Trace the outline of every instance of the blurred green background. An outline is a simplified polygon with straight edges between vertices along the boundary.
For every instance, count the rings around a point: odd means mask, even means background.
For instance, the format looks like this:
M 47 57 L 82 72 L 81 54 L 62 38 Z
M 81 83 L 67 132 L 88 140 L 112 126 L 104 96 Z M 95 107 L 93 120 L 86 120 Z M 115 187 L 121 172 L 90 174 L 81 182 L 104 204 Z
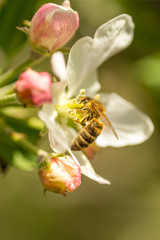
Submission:
M 32 172 L 24 172 L 12 167 L 5 176 L 0 175 L 0 239 L 5 240 L 17 239 L 30 240 L 40 239 L 75 240 L 89 239 L 96 240 L 160 240 L 160 110 L 160 30 L 159 26 L 160 20 L 160 1 L 104 0 L 72 0 L 71 4 L 72 8 L 78 11 L 80 16 L 80 27 L 72 43 L 78 38 L 87 35 L 93 36 L 96 28 L 108 20 L 122 13 L 127 13 L 132 16 L 135 24 L 135 39 L 129 48 L 108 60 L 99 68 L 99 77 L 103 91 L 115 92 L 133 103 L 152 118 L 156 129 L 151 139 L 140 145 L 122 148 L 107 148 L 101 151 L 92 162 L 97 172 L 111 181 L 111 186 L 100 185 L 84 177 L 82 179 L 82 186 L 74 192 L 65 197 L 52 193 L 47 192 L 45 198 L 36 170 Z M 0 0 L 0 68 L 5 69 L 20 62 L 25 58 L 29 48 L 24 34 L 16 30 L 16 26 L 21 26 L 23 19 L 30 19 L 38 8 L 48 1 L 28 0 Z M 46 70 L 49 65 L 46 61 Z M 61 0 L 54 3 L 60 4 Z M 24 46 L 24 52 L 20 52 Z M 18 57 L 14 56 L 19 53 Z

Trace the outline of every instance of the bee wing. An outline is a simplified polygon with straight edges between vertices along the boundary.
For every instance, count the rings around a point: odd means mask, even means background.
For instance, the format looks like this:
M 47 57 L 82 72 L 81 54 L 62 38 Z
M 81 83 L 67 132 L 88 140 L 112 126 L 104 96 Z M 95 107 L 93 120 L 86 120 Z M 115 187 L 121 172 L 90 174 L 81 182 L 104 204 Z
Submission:
M 94 107 L 98 114 L 100 119 L 104 124 L 107 128 L 111 130 L 117 139 L 118 139 L 118 136 L 115 130 L 107 116 L 100 111 L 99 110 L 99 109 Z
M 93 105 L 92 106 L 98 114 L 100 119 L 107 128 L 111 130 L 117 139 L 119 139 L 119 138 L 115 130 L 107 116 L 101 111 L 99 110 L 97 106 Z
M 104 124 L 107 128 L 111 130 L 117 139 L 118 139 L 118 136 L 113 126 L 107 116 L 102 113 L 100 113 L 99 116 L 100 119 Z

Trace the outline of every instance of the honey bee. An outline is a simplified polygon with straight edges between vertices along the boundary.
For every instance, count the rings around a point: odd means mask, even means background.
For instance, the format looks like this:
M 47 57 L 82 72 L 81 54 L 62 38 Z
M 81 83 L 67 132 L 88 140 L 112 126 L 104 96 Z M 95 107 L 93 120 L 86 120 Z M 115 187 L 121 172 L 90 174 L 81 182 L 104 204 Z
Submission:
M 96 139 L 101 133 L 104 125 L 113 132 L 113 133 L 118 140 L 118 136 L 110 121 L 106 115 L 106 110 L 100 101 L 97 100 L 90 97 L 81 96 L 79 103 L 83 105 L 82 106 L 79 110 L 79 111 L 83 117 L 76 121 L 83 126 L 83 127 L 77 135 L 73 141 L 71 145 L 71 149 L 75 151 L 79 151 L 84 149 L 88 147 L 91 143 L 93 143 Z

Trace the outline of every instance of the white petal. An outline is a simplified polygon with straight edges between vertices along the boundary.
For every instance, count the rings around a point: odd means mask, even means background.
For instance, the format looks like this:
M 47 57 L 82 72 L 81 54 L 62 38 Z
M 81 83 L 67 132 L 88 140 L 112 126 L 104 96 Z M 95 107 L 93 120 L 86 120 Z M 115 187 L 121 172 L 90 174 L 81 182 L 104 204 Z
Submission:
M 65 94 L 64 91 L 66 87 L 67 83 L 66 81 L 62 81 L 58 82 L 53 82 L 51 86 L 52 98 L 52 102 L 53 104 L 57 104 L 59 103 L 61 98 L 62 98 L 63 94 Z
M 90 163 L 90 162 L 85 155 L 81 152 L 75 152 L 74 150 L 74 153 L 71 151 L 69 147 L 67 147 L 68 151 L 71 155 L 75 161 L 76 162 L 80 165 L 81 169 L 81 173 L 89 178 L 90 178 L 95 181 L 99 183 L 100 184 L 110 184 L 110 182 L 97 174 Z M 69 136 L 70 139 L 74 139 L 77 134 L 77 133 L 74 129 L 70 128 L 68 128 Z M 71 145 L 71 142 L 70 143 Z
M 98 28 L 93 38 L 87 37 L 82 38 L 75 43 L 71 49 L 69 56 L 67 67 L 67 70 L 69 82 L 69 88 L 68 97 L 72 97 L 76 91 L 76 93 L 83 87 L 84 81 L 90 81 L 87 83 L 92 85 L 91 78 L 87 79 L 104 61 L 113 55 L 117 53 L 128 46 L 131 42 L 133 38 L 134 25 L 130 16 L 126 14 L 123 14 L 109 21 Z
M 62 129 L 59 125 L 55 120 L 56 116 L 57 118 L 57 113 L 55 110 L 53 105 L 51 104 L 45 104 L 42 109 L 38 114 L 40 119 L 45 123 L 49 131 L 49 139 L 51 147 L 56 153 L 61 153 L 65 152 L 67 145 L 67 143 L 65 135 Z
M 82 88 L 86 90 L 86 95 L 92 97 L 92 96 L 95 97 L 96 93 L 100 90 L 101 86 L 99 82 L 98 81 L 98 76 L 97 71 L 95 71 L 89 75 L 83 83 L 83 84 Z M 77 89 L 78 91 L 73 93 L 75 94 L 73 95 L 77 96 L 75 95 L 79 94 L 79 90 Z
M 52 55 L 51 59 L 51 63 L 52 71 L 56 77 L 57 77 L 61 80 L 59 81 L 67 81 L 67 74 L 66 65 L 63 53 L 59 51 L 57 52 L 56 52 Z
M 55 76 L 59 78 L 60 80 L 60 82 L 53 82 L 52 85 L 51 89 L 52 91 L 52 95 L 53 103 L 56 104 L 58 103 L 60 98 L 64 92 L 65 89 L 68 83 L 67 78 L 67 74 L 66 65 L 65 61 L 64 56 L 61 52 L 56 52 L 52 55 L 51 60 L 51 64 L 52 70 Z
M 114 147 L 121 147 L 129 145 L 134 145 L 142 143 L 150 137 L 154 130 L 154 127 L 152 122 L 148 116 L 143 113 L 132 104 L 124 99 L 118 95 L 114 93 L 110 94 L 101 94 L 100 96 L 100 100 L 105 103 L 108 118 L 109 118 L 113 126 L 119 137 L 118 141 L 111 131 L 110 131 L 106 128 L 105 127 L 103 131 L 96 141 L 96 144 L 101 147 L 111 146 Z
M 52 129 L 49 129 L 49 136 L 48 134 L 50 145 L 53 151 L 59 154 L 64 153 L 66 151 L 67 145 L 65 136 L 62 130 L 59 125 L 55 124 Z
M 74 152 L 75 158 L 77 158 L 78 161 L 81 167 L 81 173 L 91 179 L 99 183 L 100 184 L 110 184 L 110 182 L 102 177 L 96 173 L 86 156 L 81 152 Z M 72 155 L 73 157 L 73 154 Z

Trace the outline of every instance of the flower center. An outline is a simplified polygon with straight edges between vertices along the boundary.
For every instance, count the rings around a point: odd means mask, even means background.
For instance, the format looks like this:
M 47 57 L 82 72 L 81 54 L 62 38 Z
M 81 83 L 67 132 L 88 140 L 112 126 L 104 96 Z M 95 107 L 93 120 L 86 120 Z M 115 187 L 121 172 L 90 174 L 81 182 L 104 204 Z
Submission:
M 75 123 L 80 123 L 81 125 L 81 120 L 85 118 L 86 113 L 88 110 L 89 109 L 84 109 L 84 107 L 86 103 L 90 98 L 85 96 L 85 90 L 81 88 L 80 93 L 76 98 L 71 99 L 67 99 L 63 98 L 59 103 L 60 104 L 55 104 L 55 108 L 58 114 L 58 117 L 60 121 L 64 121 L 64 119 L 70 120 L 70 123 L 72 120 L 73 124 L 71 125 L 75 125 Z M 75 129 L 75 126 L 74 127 Z

